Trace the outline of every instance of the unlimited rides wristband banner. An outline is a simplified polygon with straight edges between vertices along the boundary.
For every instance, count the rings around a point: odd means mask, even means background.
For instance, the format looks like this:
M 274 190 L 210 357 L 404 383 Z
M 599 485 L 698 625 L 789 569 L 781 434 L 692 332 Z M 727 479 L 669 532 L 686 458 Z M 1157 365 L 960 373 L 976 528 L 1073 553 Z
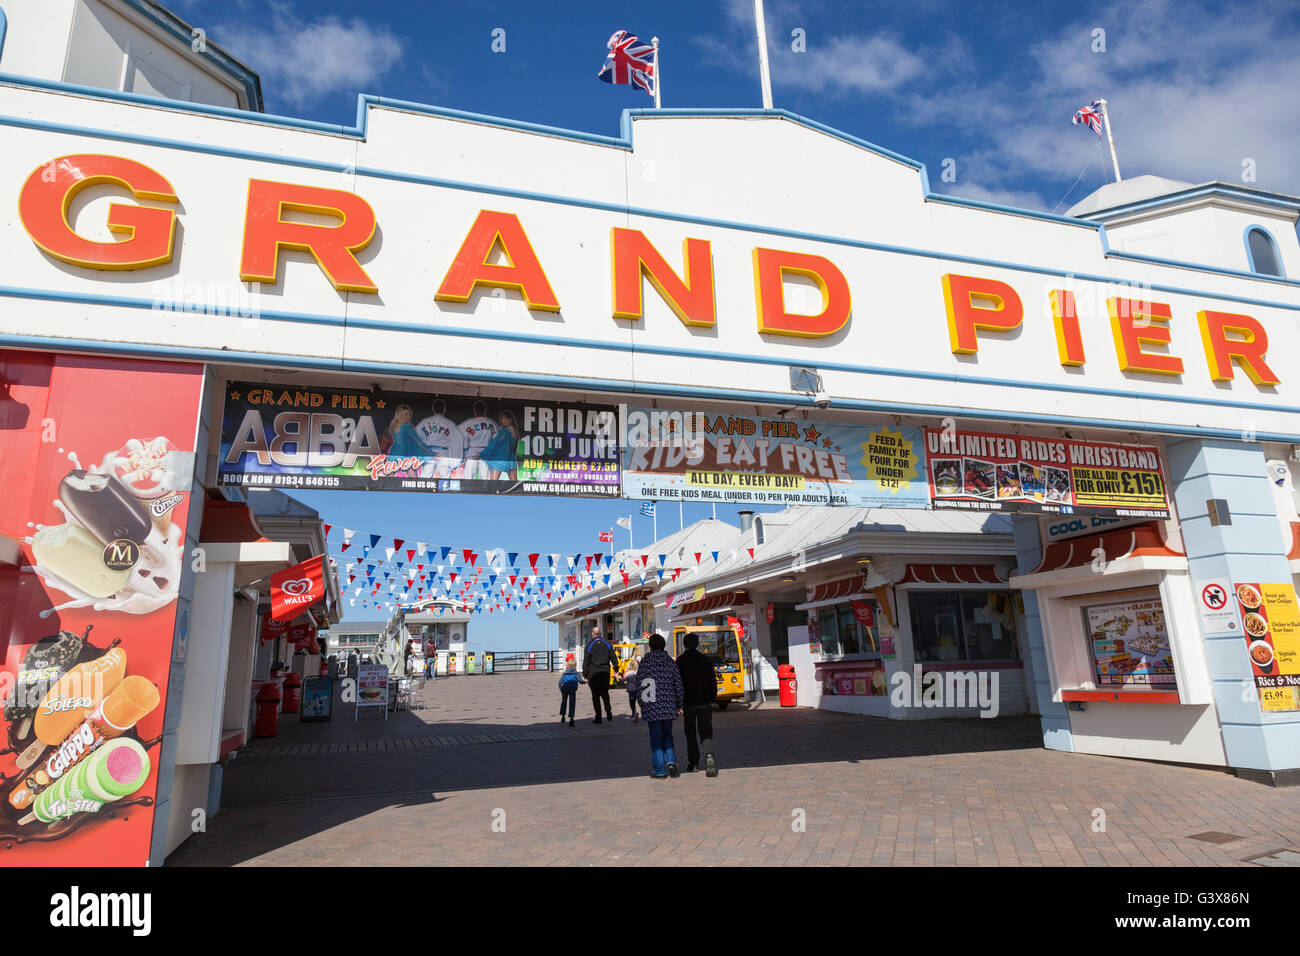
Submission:
M 534 403 L 486 398 L 244 383 L 227 385 L 218 476 L 219 484 L 253 487 L 310 488 L 618 497 L 620 490 L 617 409 L 612 406 L 565 403 Z
M 0 754 L 0 865 L 144 865 L 150 854 L 167 689 L 173 660 L 183 658 L 187 624 L 178 609 L 203 370 L 202 366 L 0 352 L 9 391 L 0 402 L 0 477 L 7 491 L 0 499 L 0 534 L 23 542 L 21 567 L 0 566 L 0 631 L 8 635 L 0 684 L 4 741 Z

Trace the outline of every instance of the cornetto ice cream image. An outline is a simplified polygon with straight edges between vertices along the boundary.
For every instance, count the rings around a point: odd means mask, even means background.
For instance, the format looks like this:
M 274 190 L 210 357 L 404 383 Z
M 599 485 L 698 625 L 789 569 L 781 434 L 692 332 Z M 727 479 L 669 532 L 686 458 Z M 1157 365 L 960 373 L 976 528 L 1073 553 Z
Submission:
M 53 526 L 33 525 L 35 532 L 27 539 L 35 560 L 35 570 L 47 584 L 73 598 L 43 613 L 47 616 L 66 608 L 91 607 L 95 610 L 145 614 L 170 604 L 178 595 L 183 555 L 183 535 L 170 522 L 170 511 L 185 499 L 178 487 L 188 488 L 192 466 L 187 458 L 181 465 L 175 448 L 165 436 L 149 440 L 130 439 L 123 447 L 106 455 L 101 465 L 82 468 L 75 454 L 67 455 L 75 467 L 61 480 L 54 506 L 66 516 L 65 524 Z

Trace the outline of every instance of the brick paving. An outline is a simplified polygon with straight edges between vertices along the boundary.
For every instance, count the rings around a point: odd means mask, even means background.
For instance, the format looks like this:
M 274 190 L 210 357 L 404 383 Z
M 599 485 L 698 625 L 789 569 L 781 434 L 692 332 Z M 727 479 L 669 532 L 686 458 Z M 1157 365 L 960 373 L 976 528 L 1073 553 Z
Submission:
M 421 707 L 383 717 L 372 709 L 353 722 L 351 708 L 337 703 L 333 721 L 311 724 L 284 714 L 278 737 L 251 743 L 225 772 L 222 811 L 167 859 L 168 865 L 689 865 L 1290 866 L 1300 864 L 1300 788 L 1273 789 L 1219 771 L 1044 750 L 1036 718 L 894 721 L 811 710 L 735 706 L 714 715 L 720 777 L 708 780 L 702 772 L 664 781 L 650 780 L 647 731 L 629 719 L 625 693 L 613 691 L 615 722 L 592 725 L 590 699 L 581 694 L 575 728 L 560 725 L 554 675 L 524 673 L 440 679 L 426 686 Z M 686 766 L 681 721 L 673 725 L 681 766 Z

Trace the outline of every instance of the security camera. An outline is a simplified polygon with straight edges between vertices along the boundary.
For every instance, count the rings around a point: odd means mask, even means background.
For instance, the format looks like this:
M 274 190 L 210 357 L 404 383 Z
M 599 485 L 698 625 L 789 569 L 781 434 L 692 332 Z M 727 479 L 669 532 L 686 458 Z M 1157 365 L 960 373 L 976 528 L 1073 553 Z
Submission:
M 823 388 L 818 388 L 814 394 L 814 405 L 819 409 L 825 409 L 829 407 L 831 403 L 830 397 L 827 391 Z

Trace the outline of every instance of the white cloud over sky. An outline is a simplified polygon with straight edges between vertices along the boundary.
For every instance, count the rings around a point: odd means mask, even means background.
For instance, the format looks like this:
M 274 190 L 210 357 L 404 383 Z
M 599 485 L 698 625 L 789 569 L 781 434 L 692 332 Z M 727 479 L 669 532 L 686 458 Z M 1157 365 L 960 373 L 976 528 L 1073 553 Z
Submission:
M 400 64 L 406 51 L 404 42 L 386 26 L 355 17 L 346 20 L 335 15 L 312 16 L 310 6 L 298 6 L 284 1 L 268 4 L 269 17 L 262 24 L 235 23 L 215 28 L 214 38 L 260 74 L 268 97 L 287 105 L 298 109 L 329 95 L 374 90 L 383 76 Z
M 1095 133 L 1069 125 L 1073 111 L 1099 96 L 1108 99 L 1121 167 L 1126 177 L 1148 173 L 1197 182 L 1213 179 L 1241 182 L 1243 160 L 1254 160 L 1259 187 L 1300 194 L 1300 106 L 1300 34 L 1293 5 L 1266 2 L 1225 4 L 1163 0 L 1118 0 L 1088 10 L 1060 7 L 1071 20 L 1058 19 L 1030 43 L 974 48 L 958 32 L 981 14 L 969 9 L 956 17 L 925 17 L 924 43 L 909 42 L 895 30 L 829 29 L 843 15 L 819 0 L 768 0 L 767 18 L 776 104 L 817 96 L 836 103 L 862 97 L 897 130 L 921 133 L 958 162 L 957 184 L 940 183 L 936 159 L 928 156 L 932 186 L 969 196 L 1047 209 L 1065 191 L 1091 155 L 1094 165 L 1086 187 L 1071 194 L 1071 204 L 1099 182 Z M 740 52 L 722 62 L 753 73 L 753 17 L 751 0 L 729 0 L 727 10 L 732 29 L 726 45 Z M 789 25 L 808 24 L 808 52 L 790 51 Z M 1105 29 L 1105 53 L 1093 52 L 1093 30 Z M 1032 35 L 1037 25 L 1028 20 L 1007 35 Z M 889 148 L 888 126 L 870 138 Z M 945 131 L 951 134 L 951 146 L 944 150 Z

